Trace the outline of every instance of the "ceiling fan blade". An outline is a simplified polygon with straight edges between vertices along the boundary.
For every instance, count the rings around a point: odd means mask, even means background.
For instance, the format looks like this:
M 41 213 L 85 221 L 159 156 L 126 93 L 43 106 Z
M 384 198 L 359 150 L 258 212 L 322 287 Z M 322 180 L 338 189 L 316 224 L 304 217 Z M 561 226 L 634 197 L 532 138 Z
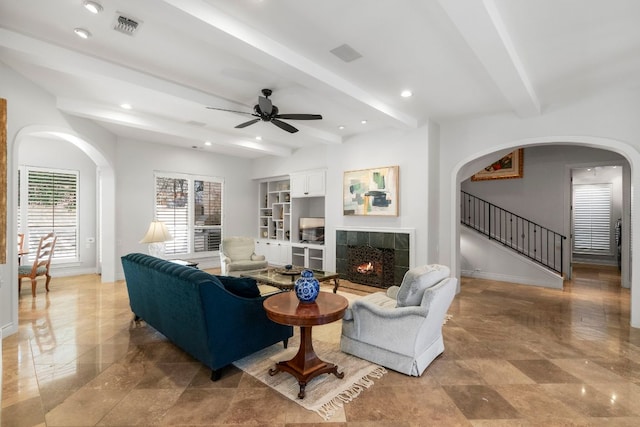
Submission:
M 234 127 L 237 128 L 243 128 L 253 124 L 261 120 L 260 118 L 256 118 L 240 124 Z
M 272 103 L 268 98 L 261 96 L 259 96 L 259 102 L 258 104 L 263 114 L 267 116 L 271 114 L 272 110 Z
M 253 113 L 240 111 L 227 109 L 212 107 L 207 106 L 206 108 L 209 109 L 221 111 L 236 113 L 250 115 L 256 115 Z
M 271 123 L 288 132 L 293 133 L 297 132 L 299 130 L 297 129 L 291 125 L 275 118 L 271 119 Z
M 318 114 L 278 114 L 273 117 L 278 118 L 285 119 L 304 120 L 317 120 L 322 119 L 322 116 Z

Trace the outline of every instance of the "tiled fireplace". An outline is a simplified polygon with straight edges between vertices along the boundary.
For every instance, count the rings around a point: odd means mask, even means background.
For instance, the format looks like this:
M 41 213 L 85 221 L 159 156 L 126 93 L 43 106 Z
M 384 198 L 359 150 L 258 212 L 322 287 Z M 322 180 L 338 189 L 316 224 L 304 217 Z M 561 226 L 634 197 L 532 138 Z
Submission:
M 400 284 L 405 273 L 410 267 L 412 259 L 411 245 L 413 238 L 413 230 L 377 229 L 336 229 L 336 270 L 342 279 L 357 283 L 383 288 Z

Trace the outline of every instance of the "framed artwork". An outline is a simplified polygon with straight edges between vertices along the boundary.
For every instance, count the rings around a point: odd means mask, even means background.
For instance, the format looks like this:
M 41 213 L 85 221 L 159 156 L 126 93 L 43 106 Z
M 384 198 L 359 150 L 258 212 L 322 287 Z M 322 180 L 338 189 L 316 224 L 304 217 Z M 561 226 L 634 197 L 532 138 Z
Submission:
M 371 216 L 398 216 L 398 193 L 399 189 L 398 184 L 399 166 L 389 166 L 376 168 L 351 171 L 344 172 L 343 191 L 343 215 L 348 216 L 362 215 Z
M 471 177 L 472 182 L 473 181 L 500 179 L 519 178 L 523 178 L 523 149 L 521 148 L 510 153 L 488 166 Z
M 0 264 L 6 264 L 7 244 L 6 234 L 7 226 L 7 139 L 7 106 L 6 99 L 0 98 Z

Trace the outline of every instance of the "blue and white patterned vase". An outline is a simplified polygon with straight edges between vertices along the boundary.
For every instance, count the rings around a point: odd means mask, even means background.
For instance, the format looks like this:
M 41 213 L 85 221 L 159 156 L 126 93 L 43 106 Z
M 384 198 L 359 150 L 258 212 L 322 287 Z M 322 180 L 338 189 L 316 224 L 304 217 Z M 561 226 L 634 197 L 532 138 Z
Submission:
M 317 279 L 313 276 L 313 271 L 306 269 L 301 272 L 301 277 L 297 279 L 294 286 L 294 290 L 300 302 L 305 303 L 311 303 L 315 301 L 318 295 L 319 291 L 319 283 Z

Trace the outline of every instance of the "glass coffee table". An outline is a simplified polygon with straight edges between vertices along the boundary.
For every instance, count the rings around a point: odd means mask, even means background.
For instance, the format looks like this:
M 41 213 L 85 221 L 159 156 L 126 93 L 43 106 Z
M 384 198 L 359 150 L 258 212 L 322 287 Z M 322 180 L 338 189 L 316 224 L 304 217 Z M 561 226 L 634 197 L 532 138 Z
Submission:
M 265 270 L 242 273 L 240 277 L 247 277 L 255 279 L 257 282 L 276 287 L 282 290 L 292 290 L 297 279 L 304 268 L 294 266 L 290 271 L 283 268 L 269 268 Z M 333 280 L 334 284 L 333 293 L 336 293 L 339 286 L 339 273 L 320 270 L 310 269 L 313 273 L 314 277 L 320 282 Z

